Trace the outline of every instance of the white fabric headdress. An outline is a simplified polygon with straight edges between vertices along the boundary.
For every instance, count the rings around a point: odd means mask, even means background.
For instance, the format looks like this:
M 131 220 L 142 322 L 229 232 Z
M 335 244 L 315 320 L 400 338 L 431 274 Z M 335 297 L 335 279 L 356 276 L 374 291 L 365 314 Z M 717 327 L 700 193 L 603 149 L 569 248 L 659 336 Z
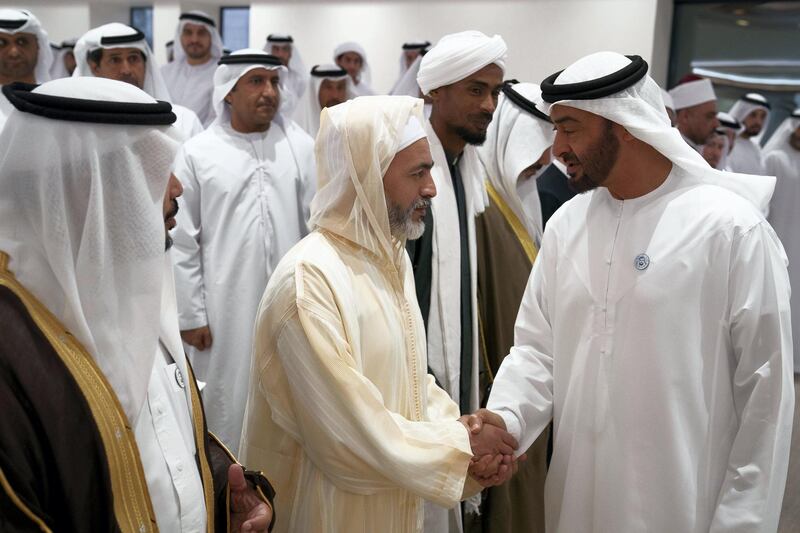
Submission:
M 421 92 L 417 79 L 420 68 L 422 62 L 423 56 L 418 56 L 411 65 L 398 80 L 390 92 L 391 95 L 402 95 L 411 96 L 417 98 Z
M 186 62 L 186 54 L 181 43 L 181 35 L 186 24 L 193 24 L 205 26 L 211 36 L 211 56 L 215 59 L 222 57 L 224 48 L 221 37 L 210 15 L 202 11 L 195 10 L 182 13 L 176 31 L 174 39 L 174 62 Z
M 540 243 L 542 232 L 541 207 L 538 202 L 532 202 L 533 213 L 528 214 L 517 191 L 518 179 L 522 171 L 534 164 L 553 143 L 555 134 L 551 123 L 535 116 L 510 100 L 505 94 L 500 94 L 492 123 L 488 127 L 486 141 L 478 149 L 478 155 L 486 170 L 490 183 L 526 228 L 531 238 Z M 540 86 L 532 83 L 518 83 L 508 87 L 541 109 L 543 105 Z
M 71 75 L 67 70 L 64 59 L 67 53 L 72 53 L 77 39 L 69 39 L 64 41 L 60 45 L 56 44 L 51 45 L 53 58 L 50 71 L 50 79 L 57 79 L 70 76 Z
M 673 101 L 675 111 L 686 108 L 698 105 L 711 101 L 716 101 L 716 96 L 711 81 L 707 79 L 700 79 L 687 82 L 679 85 L 670 90 L 669 93 Z
M 286 90 L 285 81 L 287 70 L 282 64 L 267 64 L 252 62 L 254 63 L 220 64 L 214 74 L 214 89 L 212 99 L 212 103 L 216 116 L 214 123 L 228 124 L 231 118 L 225 98 L 240 78 L 252 70 L 260 68 L 279 71 L 280 85 L 279 92 L 281 97 L 278 113 L 283 113 L 286 108 L 286 103 L 283 97 Z M 259 49 L 245 48 L 234 52 L 227 57 L 248 56 L 275 57 Z
M 427 138 L 427 134 L 420 121 L 417 117 L 411 115 L 403 129 L 400 142 L 397 148 L 397 153 L 403 150 L 419 140 Z
M 120 23 L 110 23 L 90 30 L 77 41 L 74 51 L 76 62 L 76 67 L 73 76 L 94 76 L 87 55 L 92 52 L 99 49 L 128 48 L 135 48 L 141 51 L 146 59 L 146 72 L 143 90 L 157 100 L 170 101 L 171 99 L 163 77 L 144 35 L 134 28 Z M 133 40 L 125 42 L 125 36 Z M 110 41 L 104 44 L 104 40 Z
M 270 34 L 264 47 L 264 51 L 271 54 L 271 48 L 273 44 L 285 45 L 289 45 L 292 51 L 288 66 L 286 86 L 289 90 L 293 99 L 293 102 L 287 102 L 287 108 L 293 111 L 302 100 L 302 97 L 307 89 L 309 80 L 309 72 L 302 59 L 299 49 L 294 45 L 294 41 L 291 35 L 274 34 Z M 287 98 L 291 95 L 287 94 Z
M 12 34 L 21 33 L 30 33 L 36 35 L 38 47 L 38 54 L 34 74 L 37 83 L 43 83 L 50 80 L 50 71 L 53 60 L 53 55 L 47 33 L 42 27 L 40 21 L 30 12 L 26 10 L 4 8 L 0 10 L 0 21 L 12 22 L 13 23 L 18 22 L 22 24 L 15 28 L 6 27 L 0 29 L 4 33 Z
M 760 133 L 755 140 L 758 141 L 767 129 L 769 122 L 771 111 L 771 106 L 765 97 L 757 93 L 748 93 L 733 104 L 729 111 L 730 115 L 740 122 L 743 122 L 746 117 L 753 111 L 757 109 L 761 109 L 765 111 L 766 115 L 763 126 Z
M 672 97 L 669 92 L 663 89 L 661 89 L 662 99 L 664 103 L 665 107 L 673 111 L 675 111 L 675 105 L 673 101 Z
M 161 332 L 162 289 L 173 279 L 165 247 L 163 201 L 172 162 L 179 145 L 174 128 L 168 126 L 103 124 L 55 120 L 14 109 L 0 137 L 0 248 L 11 255 L 10 267 L 20 281 L 62 322 L 95 360 L 116 393 L 127 416 L 134 427 L 145 398 L 160 335 L 172 335 L 179 345 L 178 331 Z M 107 79 L 70 77 L 47 82 L 33 91 L 41 95 L 133 104 L 156 104 L 153 98 L 130 84 Z
M 704 183 L 711 183 L 731 190 L 754 203 L 762 212 L 766 212 L 775 184 L 775 177 L 745 175 L 712 169 L 702 157 L 683 140 L 677 128 L 672 128 L 664 107 L 660 89 L 650 76 L 645 75 L 633 85 L 601 98 L 585 99 L 566 99 L 551 103 L 546 112 L 550 114 L 549 109 L 557 105 L 577 108 L 603 117 L 622 126 L 636 138 L 648 144 L 690 175 Z M 580 59 L 559 74 L 555 80 L 555 86 L 596 80 L 620 71 L 632 63 L 628 57 L 614 52 L 598 52 Z M 548 100 L 547 90 L 543 81 L 543 99 Z
M 400 146 L 406 126 L 412 115 L 422 124 L 422 100 L 401 96 L 367 96 L 354 99 L 322 111 L 321 124 L 315 147 L 318 177 L 318 189 L 311 205 L 310 227 L 325 229 L 362 247 L 386 261 L 398 265 L 405 253 L 404 244 L 393 238 L 391 234 L 383 183 L 383 177 Z
M 505 62 L 507 47 L 502 37 L 496 35 L 491 38 L 478 31 L 466 31 L 443 36 L 437 43 L 422 59 L 417 79 L 423 95 L 428 95 L 430 91 L 459 81 L 471 75 L 490 64 L 497 64 L 505 74 Z
M 333 62 L 336 63 L 339 56 L 345 53 L 350 52 L 360 55 L 362 59 L 362 68 L 359 75 L 359 83 L 364 83 L 369 86 L 371 85 L 371 71 L 365 50 L 358 42 L 345 42 L 340 44 L 335 48 L 333 56 Z
M 304 97 L 303 105 L 299 105 L 295 113 L 296 120 L 308 134 L 314 137 L 319 129 L 320 119 L 320 115 L 322 108 L 319 103 L 319 93 L 321 85 L 324 80 L 338 81 L 342 80 L 346 80 L 346 99 L 351 99 L 356 97 L 352 79 L 344 70 L 334 64 L 324 64 L 313 67 L 312 72 L 310 76 L 308 89 Z M 313 73 L 315 72 L 327 72 L 336 74 L 324 75 L 318 75 Z
M 793 153 L 798 151 L 789 144 L 789 139 L 792 133 L 800 127 L 800 108 L 798 108 L 788 117 L 783 121 L 773 133 L 769 140 L 764 147 L 763 152 L 764 156 L 773 151 L 784 151 L 788 153 Z

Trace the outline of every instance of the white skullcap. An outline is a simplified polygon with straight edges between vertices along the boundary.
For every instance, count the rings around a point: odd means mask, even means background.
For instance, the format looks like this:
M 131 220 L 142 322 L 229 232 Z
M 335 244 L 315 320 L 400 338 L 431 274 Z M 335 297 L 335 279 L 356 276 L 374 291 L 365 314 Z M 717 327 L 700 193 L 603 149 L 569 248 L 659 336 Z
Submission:
M 402 133 L 400 143 L 397 149 L 397 153 L 401 151 L 417 141 L 428 137 L 421 123 L 417 117 L 413 115 L 410 115 Z
M 433 90 L 459 81 L 471 75 L 490 64 L 497 64 L 505 74 L 505 61 L 507 49 L 506 44 L 500 35 L 495 35 L 491 38 L 478 31 L 471 30 L 444 36 L 422 59 L 417 77 L 417 81 L 423 94 L 427 95 Z
M 716 101 L 716 96 L 711 81 L 707 79 L 700 79 L 681 84 L 670 90 L 669 93 L 672 98 L 676 111 L 682 109 L 698 105 L 712 101 Z
M 665 107 L 673 111 L 675 111 L 675 105 L 671 96 L 670 93 L 663 89 L 661 89 L 662 98 L 664 103 Z

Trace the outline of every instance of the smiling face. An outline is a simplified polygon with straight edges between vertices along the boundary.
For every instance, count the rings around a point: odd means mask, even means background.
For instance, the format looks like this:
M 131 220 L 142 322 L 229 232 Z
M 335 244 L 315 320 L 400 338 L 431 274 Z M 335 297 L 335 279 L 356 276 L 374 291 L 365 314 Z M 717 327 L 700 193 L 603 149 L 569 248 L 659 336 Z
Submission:
M 485 141 L 487 130 L 497 105 L 498 98 L 502 85 L 503 72 L 500 67 L 494 64 L 490 64 L 468 77 L 453 84 L 435 89 L 430 92 L 430 97 L 433 103 L 433 113 L 444 123 L 447 128 L 468 144 L 479 145 Z
M 431 200 L 436 194 L 436 188 L 430 171 L 433 166 L 433 162 L 428 141 L 422 138 L 396 154 L 383 177 L 384 190 L 392 236 L 398 239 L 414 240 L 422 236 L 425 228 L 424 219 Z
M 237 131 L 244 133 L 250 133 L 260 131 L 266 131 L 277 112 L 280 101 L 279 83 L 280 79 L 278 71 L 264 68 L 255 68 L 244 75 L 239 79 L 224 100 L 230 105 L 231 125 Z
M 577 192 L 588 191 L 604 184 L 608 178 L 618 159 L 620 142 L 614 130 L 614 123 L 600 116 L 581 110 L 561 105 L 553 105 L 551 109 L 551 119 L 555 126 L 556 134 L 553 146 L 553 153 L 566 164 L 570 187 Z

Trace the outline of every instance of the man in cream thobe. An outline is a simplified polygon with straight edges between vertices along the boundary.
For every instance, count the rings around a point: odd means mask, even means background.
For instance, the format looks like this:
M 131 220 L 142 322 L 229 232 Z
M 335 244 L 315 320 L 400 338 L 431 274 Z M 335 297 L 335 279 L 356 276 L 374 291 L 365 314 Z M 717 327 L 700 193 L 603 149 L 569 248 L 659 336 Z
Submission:
M 280 99 L 279 89 L 264 88 L 265 101 L 274 114 L 268 123 L 246 128 L 235 123 L 235 116 L 252 117 L 260 108 L 250 109 L 231 99 L 232 92 L 247 89 L 252 76 L 284 75 L 285 69 L 276 58 L 260 50 L 244 49 L 222 59 L 215 76 L 215 104 L 218 116 L 212 126 L 186 143 L 176 159 L 174 172 L 183 185 L 184 192 L 175 235 L 175 273 L 182 334 L 185 341 L 193 346 L 190 356 L 199 379 L 207 383 L 204 390 L 209 426 L 231 450 L 237 450 L 246 400 L 253 323 L 260 298 L 268 280 L 283 255 L 307 233 L 308 208 L 314 189 L 313 141 L 293 122 L 284 119 L 276 108 Z M 239 56 L 250 58 L 249 62 L 239 63 Z
M 432 164 L 422 124 L 422 101 L 405 97 L 363 97 L 323 110 L 317 149 L 320 188 L 314 202 L 311 223 L 314 230 L 285 256 L 270 280 L 257 317 L 249 401 L 241 448 L 245 460 L 268 472 L 277 485 L 278 532 L 407 533 L 423 531 L 423 498 L 448 507 L 455 506 L 465 492 L 476 492 L 477 486 L 467 482 L 467 473 L 476 445 L 459 420 L 459 408 L 426 372 L 425 333 L 415 295 L 413 277 L 403 240 L 421 235 L 425 208 L 436 191 L 429 171 Z M 399 182 L 407 194 L 401 198 L 397 193 Z
M 788 280 L 783 246 L 760 212 L 772 192 L 775 179 L 712 170 L 669 124 L 658 89 L 641 57 L 602 52 L 585 57 L 542 82 L 542 92 L 557 130 L 553 153 L 566 161 L 571 183 L 589 192 L 576 196 L 550 219 L 516 322 L 515 343 L 497 375 L 487 408 L 501 415 L 511 434 L 520 438 L 520 449 L 524 450 L 553 418 L 554 451 L 545 489 L 546 527 L 549 532 L 774 532 L 777 528 L 787 470 L 794 399 Z

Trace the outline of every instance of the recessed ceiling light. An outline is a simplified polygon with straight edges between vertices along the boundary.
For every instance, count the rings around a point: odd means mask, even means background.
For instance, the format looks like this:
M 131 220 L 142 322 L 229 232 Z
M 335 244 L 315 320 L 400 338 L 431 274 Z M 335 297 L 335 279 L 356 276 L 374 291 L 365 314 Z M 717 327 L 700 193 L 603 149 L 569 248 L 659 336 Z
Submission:
M 746 27 L 750 25 L 750 22 L 746 19 L 737 19 L 736 22 L 737 25 L 742 27 Z

